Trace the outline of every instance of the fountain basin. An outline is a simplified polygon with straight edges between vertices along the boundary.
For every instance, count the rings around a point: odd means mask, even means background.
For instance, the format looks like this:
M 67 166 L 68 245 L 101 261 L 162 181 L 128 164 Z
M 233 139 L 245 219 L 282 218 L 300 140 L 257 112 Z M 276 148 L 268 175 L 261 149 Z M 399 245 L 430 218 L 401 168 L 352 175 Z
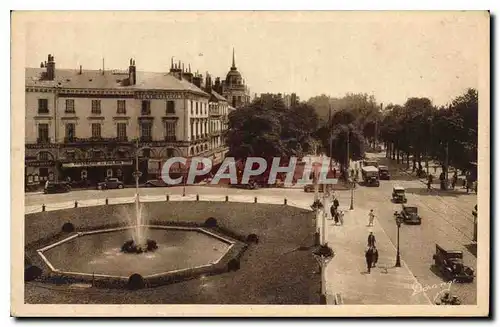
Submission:
M 131 275 L 140 274 L 146 281 L 150 280 L 154 284 L 160 280 L 160 283 L 170 282 L 205 274 L 227 271 L 227 262 L 234 256 L 239 256 L 241 246 L 234 247 L 240 242 L 201 227 L 161 226 L 144 226 L 149 239 L 154 239 L 157 247 L 153 252 L 145 252 L 138 254 L 122 253 L 122 245 L 126 244 L 130 239 L 135 227 L 130 227 L 96 230 L 74 234 L 60 241 L 38 250 L 39 255 L 51 271 L 51 275 L 69 278 L 78 281 L 94 282 L 98 280 L 117 282 L 122 283 L 127 281 Z

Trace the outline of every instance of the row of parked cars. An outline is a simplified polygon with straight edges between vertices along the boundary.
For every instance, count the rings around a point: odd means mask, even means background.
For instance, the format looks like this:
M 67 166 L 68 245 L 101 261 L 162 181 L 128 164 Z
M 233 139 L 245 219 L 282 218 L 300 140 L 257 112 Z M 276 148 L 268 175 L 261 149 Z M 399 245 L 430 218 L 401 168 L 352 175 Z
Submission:
M 45 194 L 62 193 L 70 192 L 72 190 L 72 186 L 70 182 L 64 181 L 58 181 L 56 182 L 48 182 L 44 187 L 43 191 Z M 103 181 L 96 184 L 96 189 L 100 190 L 115 189 L 123 189 L 125 186 L 125 184 L 117 178 L 108 178 Z M 140 186 L 147 187 L 168 187 L 169 185 L 162 180 L 149 180 Z
M 432 265 L 436 270 L 440 272 L 446 281 L 466 282 L 472 282 L 474 278 L 474 269 L 464 264 L 463 259 L 463 251 L 454 249 L 453 246 L 446 246 L 436 244 L 435 253 L 432 258 L 434 262 Z M 415 224 L 419 225 L 422 223 L 422 219 L 419 214 L 417 206 L 411 205 L 407 205 L 407 200 L 404 187 L 399 186 L 394 186 L 392 193 L 392 201 L 395 203 L 402 203 L 402 210 L 394 212 L 395 219 L 398 219 L 405 224 Z

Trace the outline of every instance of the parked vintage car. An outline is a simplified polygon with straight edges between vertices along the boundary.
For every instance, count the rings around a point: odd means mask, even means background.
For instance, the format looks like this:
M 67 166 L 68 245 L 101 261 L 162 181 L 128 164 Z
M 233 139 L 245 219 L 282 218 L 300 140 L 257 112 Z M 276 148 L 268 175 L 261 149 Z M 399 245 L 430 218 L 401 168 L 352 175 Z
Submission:
M 45 194 L 56 193 L 65 193 L 71 191 L 71 187 L 69 183 L 67 182 L 49 182 L 44 188 L 44 192 Z
M 407 201 L 407 199 L 405 193 L 405 188 L 400 186 L 394 186 L 393 189 L 392 194 L 392 198 L 395 203 L 406 203 Z
M 99 182 L 97 185 L 97 189 L 101 190 L 106 189 L 120 189 L 124 188 L 124 184 L 117 178 L 105 178 L 107 179 L 103 182 Z
M 440 245 L 436 244 L 436 252 L 433 256 L 434 266 L 439 269 L 443 276 L 447 280 L 453 280 L 461 282 L 472 282 L 474 278 L 474 271 L 471 267 L 467 266 L 463 263 L 463 252 L 459 250 L 454 250 L 446 249 Z
M 420 225 L 422 221 L 422 220 L 418 213 L 418 208 L 415 206 L 409 206 L 403 205 L 402 208 L 401 212 L 396 212 L 395 214 L 397 219 L 398 217 L 402 219 L 403 223 L 408 224 L 415 224 Z
M 379 171 L 379 179 L 384 180 L 390 180 L 390 174 L 389 170 L 387 166 L 382 166 L 382 165 L 378 167 Z

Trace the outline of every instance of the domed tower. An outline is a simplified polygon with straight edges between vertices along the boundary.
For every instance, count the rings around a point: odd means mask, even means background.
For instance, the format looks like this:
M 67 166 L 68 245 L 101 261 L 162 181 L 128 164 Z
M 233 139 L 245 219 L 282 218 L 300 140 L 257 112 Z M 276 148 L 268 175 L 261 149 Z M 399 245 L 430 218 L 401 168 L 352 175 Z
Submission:
M 232 65 L 229 71 L 226 76 L 226 79 L 222 83 L 223 88 L 222 90 L 222 94 L 228 101 L 230 105 L 236 108 L 246 105 L 250 102 L 250 98 L 249 93 L 241 74 L 237 69 L 235 62 L 235 53 L 233 47 Z

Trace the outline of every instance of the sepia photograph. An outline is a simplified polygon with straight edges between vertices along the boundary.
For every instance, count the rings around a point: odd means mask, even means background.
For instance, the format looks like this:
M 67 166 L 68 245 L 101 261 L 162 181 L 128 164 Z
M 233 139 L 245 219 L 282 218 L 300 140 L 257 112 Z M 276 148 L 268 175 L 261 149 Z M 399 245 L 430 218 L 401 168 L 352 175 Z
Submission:
M 11 315 L 18 317 L 65 316 L 300 316 L 323 317 L 403 316 L 462 316 L 487 317 L 490 312 L 490 12 L 486 11 L 15 11 L 11 12 L 11 200 Z

